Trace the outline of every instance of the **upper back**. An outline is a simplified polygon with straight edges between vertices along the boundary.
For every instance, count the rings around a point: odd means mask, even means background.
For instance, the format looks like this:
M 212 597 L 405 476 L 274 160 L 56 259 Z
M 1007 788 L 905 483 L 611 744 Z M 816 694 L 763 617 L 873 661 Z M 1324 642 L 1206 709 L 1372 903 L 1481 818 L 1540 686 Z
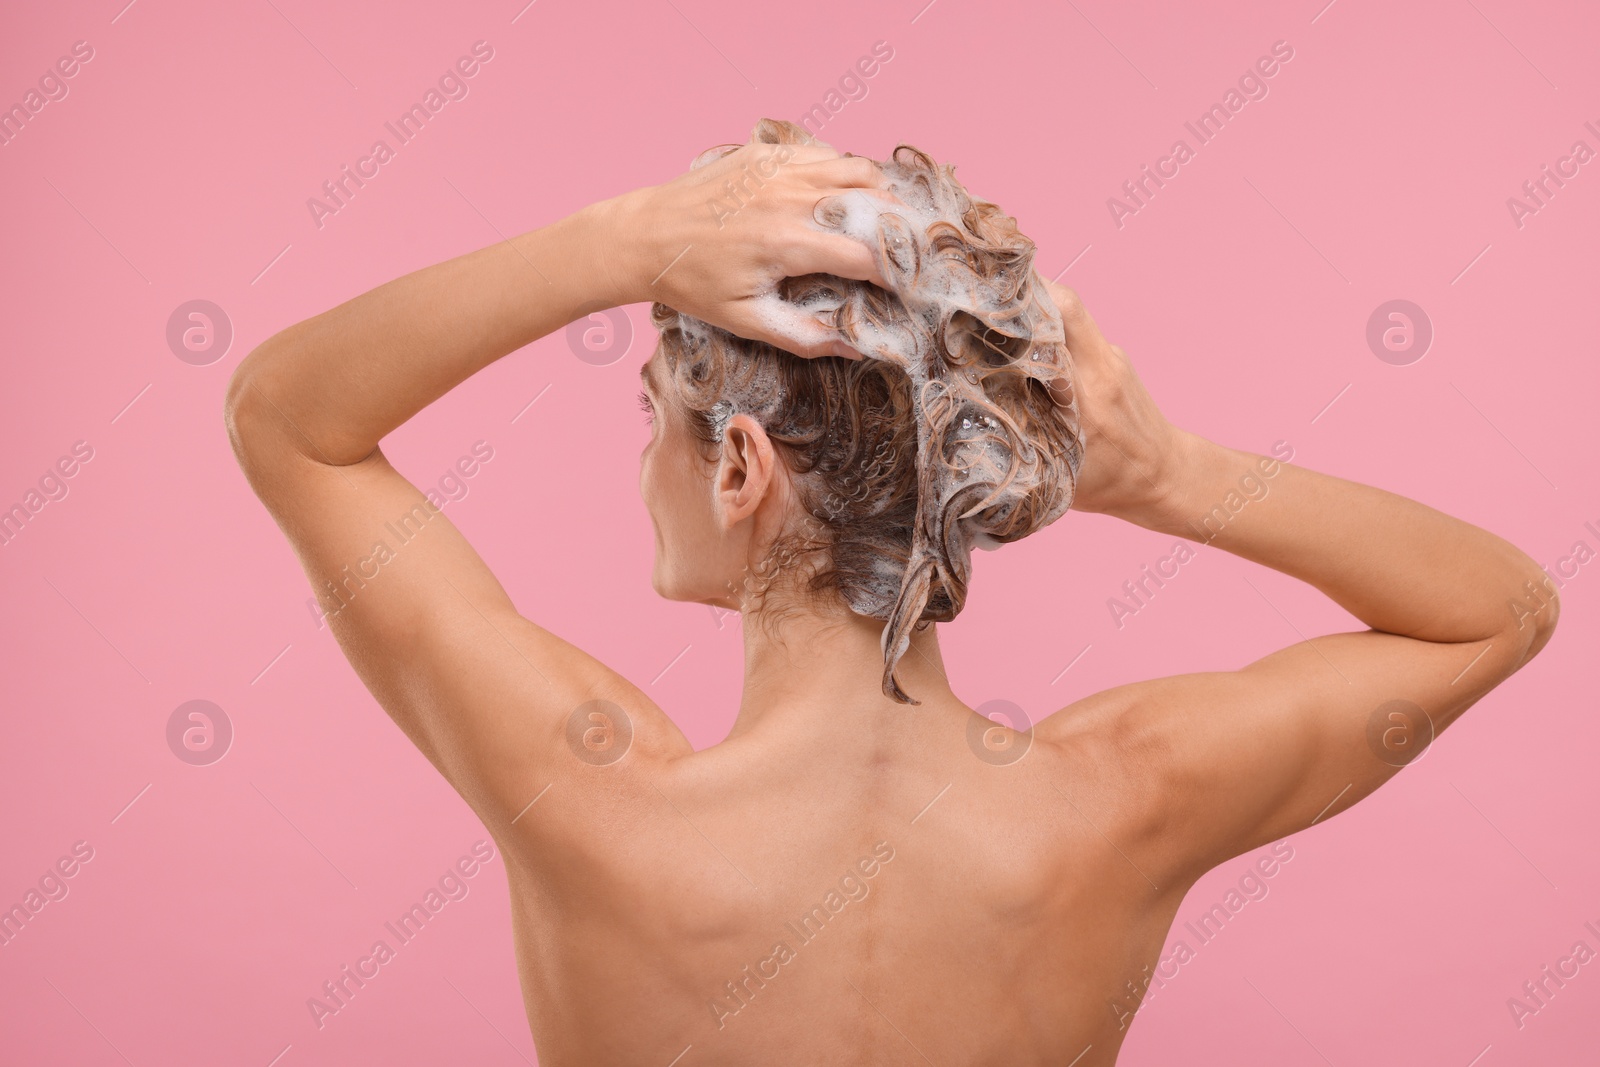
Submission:
M 521 837 L 507 841 L 519 961 L 542 1062 L 667 1062 L 691 1045 L 694 1063 L 823 1062 L 1066 1062 L 1092 1044 L 1086 1065 L 1115 1050 L 1123 1032 L 1112 1004 L 1159 950 L 1182 890 L 1159 891 L 1114 843 L 1144 831 L 1141 813 L 1117 794 L 1118 770 L 1099 752 L 1067 740 L 1036 737 L 1021 759 L 1006 763 L 977 759 L 958 718 L 945 730 L 916 732 L 843 761 L 827 750 L 739 739 L 693 754 L 635 753 L 610 765 L 576 765 L 548 791 Z

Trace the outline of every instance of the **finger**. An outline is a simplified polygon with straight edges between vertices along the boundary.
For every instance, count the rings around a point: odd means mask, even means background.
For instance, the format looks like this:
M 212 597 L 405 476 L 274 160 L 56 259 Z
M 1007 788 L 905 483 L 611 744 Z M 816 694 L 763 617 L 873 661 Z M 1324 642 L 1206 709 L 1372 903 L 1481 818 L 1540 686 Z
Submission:
M 770 158 L 772 163 L 758 162 L 753 165 L 760 167 L 764 177 L 769 177 L 782 167 L 805 163 L 816 163 L 840 158 L 838 151 L 823 143 L 771 145 L 760 141 L 742 144 L 726 144 L 712 147 L 702 152 L 691 162 L 690 169 L 695 170 L 735 155 L 749 167 L 752 159 L 764 161 Z
M 886 214 L 904 212 L 905 203 L 889 189 L 872 187 L 848 187 L 840 186 L 829 190 L 817 202 L 817 206 L 814 210 L 814 220 L 829 227 L 836 227 L 846 218 L 856 216 L 873 223 Z
M 903 204 L 891 194 L 878 190 L 850 189 L 823 196 L 816 201 L 812 209 L 812 219 L 818 226 L 875 245 L 885 227 L 885 216 L 898 215 Z
M 787 243 L 779 256 L 779 264 L 785 275 L 791 277 L 817 273 L 829 274 L 848 279 L 869 282 L 884 288 L 888 287 L 873 246 L 853 236 L 818 233 Z
M 1048 281 L 1043 282 L 1056 304 L 1062 318 L 1067 349 L 1076 356 L 1103 359 L 1114 358 L 1114 354 L 1092 317 L 1074 290 Z
M 862 359 L 863 354 L 850 347 L 838 330 L 825 325 L 811 314 L 773 294 L 755 298 L 755 314 L 751 315 L 748 325 L 742 324 L 735 332 L 755 340 L 763 341 L 803 358 L 816 358 L 822 356 L 838 356 L 849 359 Z
M 787 149 L 788 155 L 787 160 L 788 164 L 801 165 L 812 164 L 840 158 L 840 153 L 831 146 L 818 142 L 808 144 L 794 144 L 780 146 L 780 150 Z
M 744 146 L 753 154 L 776 161 L 770 169 L 775 173 L 780 168 L 810 165 L 840 159 L 839 152 L 826 144 L 817 142 L 808 144 L 791 143 L 776 145 L 761 143 Z
M 854 156 L 845 156 L 840 158 L 804 164 L 796 171 L 799 175 L 819 188 L 880 188 L 886 185 L 885 176 L 877 163 L 864 157 Z

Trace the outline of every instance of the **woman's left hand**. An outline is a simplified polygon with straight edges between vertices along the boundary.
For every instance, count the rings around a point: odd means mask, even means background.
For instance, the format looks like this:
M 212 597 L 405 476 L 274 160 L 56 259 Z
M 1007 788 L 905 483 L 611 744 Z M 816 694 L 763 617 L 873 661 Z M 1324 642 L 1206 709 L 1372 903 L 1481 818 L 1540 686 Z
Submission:
M 885 285 L 878 259 L 876 215 L 898 203 L 885 189 L 880 167 L 865 157 L 844 157 L 828 146 L 749 144 L 662 185 L 637 190 L 600 205 L 605 223 L 608 268 L 622 275 L 623 303 L 653 300 L 747 338 L 764 341 L 803 357 L 831 355 L 860 358 L 836 329 L 777 297 L 777 284 L 784 278 L 820 272 Z M 825 213 L 818 208 L 829 197 L 838 198 Z M 839 225 L 825 226 L 818 218 L 843 219 Z
M 1109 514 L 1135 522 L 1162 511 L 1184 481 L 1183 457 L 1195 438 L 1169 423 L 1139 378 L 1124 349 L 1108 342 L 1075 291 L 1039 278 L 1061 314 L 1073 377 L 1050 382 L 1051 394 L 1064 406 L 1075 394 L 1084 437 L 1083 463 L 1071 507 L 1077 511 Z

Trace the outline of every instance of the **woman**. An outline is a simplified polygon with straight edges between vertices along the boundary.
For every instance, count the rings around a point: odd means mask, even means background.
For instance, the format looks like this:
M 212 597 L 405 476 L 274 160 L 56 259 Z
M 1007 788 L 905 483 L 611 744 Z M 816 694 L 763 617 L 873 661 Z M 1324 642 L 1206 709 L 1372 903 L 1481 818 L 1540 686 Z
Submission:
M 227 421 L 241 467 L 298 552 L 345 652 L 377 700 L 478 813 L 505 855 L 522 989 L 541 1064 L 1111 1064 L 1186 890 L 1212 866 L 1334 815 L 1380 787 L 1427 740 L 1541 650 L 1554 629 L 1559 603 L 1536 563 L 1500 538 L 1402 497 L 1232 449 L 1172 426 L 1075 296 L 1031 272 L 1032 246 L 994 206 L 968 199 L 948 171 L 908 148 L 884 164 L 839 155 L 787 124 L 763 122 L 751 144 L 707 157 L 680 179 L 593 205 L 547 227 L 395 280 L 268 339 L 241 364 L 228 392 Z M 654 586 L 663 596 L 742 610 L 746 655 L 744 696 L 728 739 L 699 753 L 638 687 L 518 613 L 483 561 L 378 449 L 383 436 L 476 371 L 590 311 L 652 299 L 663 343 L 641 369 L 654 429 L 641 460 L 641 491 L 658 534 Z M 1370 627 L 1295 644 L 1244 668 L 1130 684 L 1078 700 L 1019 736 L 981 719 L 950 691 L 933 624 L 960 611 L 974 542 L 988 548 L 1044 527 L 1070 505 L 1229 551 L 1311 583 Z M 422 530 L 364 583 L 346 565 L 369 556 L 397 515 Z

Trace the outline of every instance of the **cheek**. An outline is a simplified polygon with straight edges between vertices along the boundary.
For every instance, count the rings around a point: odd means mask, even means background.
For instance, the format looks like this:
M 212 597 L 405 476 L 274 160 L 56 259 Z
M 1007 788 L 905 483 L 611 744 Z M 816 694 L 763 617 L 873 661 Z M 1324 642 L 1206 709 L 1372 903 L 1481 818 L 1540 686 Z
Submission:
M 662 527 L 668 531 L 675 551 L 693 558 L 696 563 L 704 562 L 701 558 L 716 538 L 716 526 L 711 499 L 711 472 L 705 469 L 700 455 L 688 448 L 679 453 L 662 454 L 651 490 L 655 497 L 654 510 Z
M 687 499 L 691 492 L 688 451 L 662 427 L 658 427 L 640 456 L 640 493 L 653 520 L 660 526 L 680 527 Z
M 651 435 L 640 453 L 640 492 L 644 500 L 649 503 L 660 496 L 660 481 L 664 468 L 661 455 L 662 451 L 661 430 L 660 426 L 652 426 Z
M 675 531 L 680 527 L 678 493 L 673 483 L 672 466 L 657 455 L 650 455 L 645 458 L 641 473 L 641 496 L 652 525 L 659 539 L 666 537 L 676 541 Z

